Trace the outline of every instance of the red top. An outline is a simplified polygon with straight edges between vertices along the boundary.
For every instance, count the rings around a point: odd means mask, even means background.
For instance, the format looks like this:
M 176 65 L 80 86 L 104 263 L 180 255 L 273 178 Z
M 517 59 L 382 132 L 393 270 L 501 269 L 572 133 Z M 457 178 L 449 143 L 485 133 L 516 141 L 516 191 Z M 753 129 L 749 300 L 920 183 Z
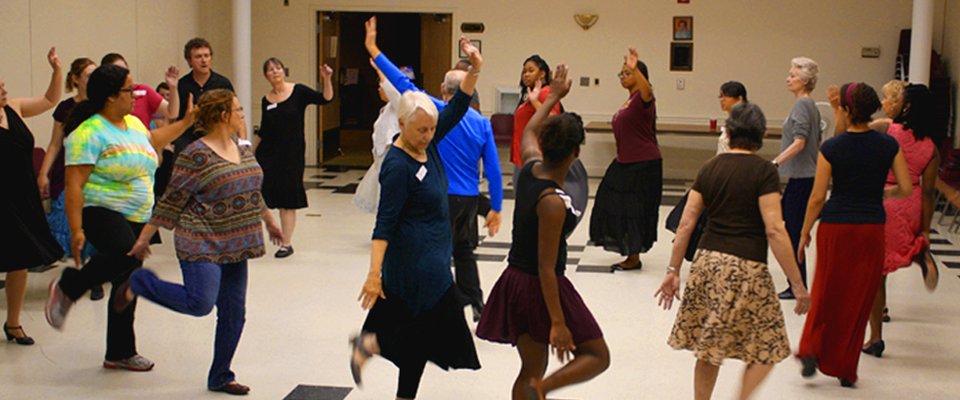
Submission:
M 514 122 L 513 139 L 511 149 L 511 161 L 518 167 L 522 167 L 521 162 L 521 142 L 523 131 L 536 110 L 527 100 L 514 111 Z M 550 86 L 543 86 L 537 100 L 542 104 L 546 99 L 550 92 Z M 551 111 L 551 115 L 560 113 L 560 104 L 558 103 Z
M 621 163 L 631 163 L 661 159 L 661 154 L 659 150 L 654 128 L 656 116 L 655 98 L 648 103 L 643 102 L 638 89 L 614 115 L 612 119 L 612 125 L 617 146 L 617 161 Z
M 160 106 L 164 99 L 163 97 L 150 87 L 142 84 L 134 84 L 133 88 L 135 100 L 134 107 L 131 114 L 137 117 L 145 126 L 149 127 L 152 120 L 152 116 Z

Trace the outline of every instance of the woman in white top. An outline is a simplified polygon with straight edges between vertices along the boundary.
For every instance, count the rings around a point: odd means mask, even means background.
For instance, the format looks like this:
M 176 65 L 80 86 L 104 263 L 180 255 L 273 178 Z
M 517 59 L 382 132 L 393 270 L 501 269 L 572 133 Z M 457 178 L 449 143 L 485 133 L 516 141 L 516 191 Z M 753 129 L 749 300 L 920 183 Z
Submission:
M 380 186 L 378 180 L 381 164 L 393 140 L 393 136 L 400 131 L 397 110 L 401 95 L 377 67 L 371 58 L 370 63 L 379 76 L 378 94 L 380 99 L 386 104 L 381 108 L 380 113 L 373 126 L 372 143 L 373 163 L 366 173 L 358 186 L 353 199 L 353 204 L 359 209 L 369 213 L 377 213 L 380 194 Z

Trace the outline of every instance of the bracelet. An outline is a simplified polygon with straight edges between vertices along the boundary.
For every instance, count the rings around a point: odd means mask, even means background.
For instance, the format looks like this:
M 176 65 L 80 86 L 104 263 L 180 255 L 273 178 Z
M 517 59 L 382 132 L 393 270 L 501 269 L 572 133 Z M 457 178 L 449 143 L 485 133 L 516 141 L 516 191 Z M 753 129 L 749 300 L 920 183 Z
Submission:
M 669 266 L 668 264 L 667 269 L 667 273 L 677 273 L 678 275 L 678 268 L 673 266 Z

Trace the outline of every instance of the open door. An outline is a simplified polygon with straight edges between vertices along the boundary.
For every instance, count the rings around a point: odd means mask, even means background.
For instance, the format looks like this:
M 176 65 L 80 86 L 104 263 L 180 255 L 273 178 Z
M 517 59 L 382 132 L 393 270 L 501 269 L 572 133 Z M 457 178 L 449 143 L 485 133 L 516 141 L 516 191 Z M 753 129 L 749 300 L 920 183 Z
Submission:
M 421 33 L 420 37 L 421 47 L 421 64 L 423 80 L 422 90 L 437 98 L 441 98 L 440 87 L 444 76 L 452 67 L 452 18 L 451 14 L 421 14 Z
M 332 81 L 335 85 L 334 90 L 335 94 L 334 101 L 318 108 L 317 153 L 318 164 L 322 165 L 325 161 L 338 155 L 340 147 L 340 131 L 341 85 L 342 76 L 339 63 L 339 14 L 331 12 L 319 12 L 317 16 L 317 49 L 318 65 L 327 64 L 333 69 Z M 318 83 L 317 88 L 322 91 L 322 79 L 318 76 Z

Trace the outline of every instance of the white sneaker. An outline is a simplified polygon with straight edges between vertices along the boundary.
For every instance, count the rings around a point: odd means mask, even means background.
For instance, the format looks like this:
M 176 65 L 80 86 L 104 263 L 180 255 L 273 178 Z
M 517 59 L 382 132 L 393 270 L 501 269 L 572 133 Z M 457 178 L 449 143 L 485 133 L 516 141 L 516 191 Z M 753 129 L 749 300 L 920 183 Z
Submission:
M 48 298 L 45 307 L 45 317 L 49 325 L 58 330 L 62 330 L 66 316 L 73 303 L 59 287 L 59 278 L 52 280 L 48 288 Z

